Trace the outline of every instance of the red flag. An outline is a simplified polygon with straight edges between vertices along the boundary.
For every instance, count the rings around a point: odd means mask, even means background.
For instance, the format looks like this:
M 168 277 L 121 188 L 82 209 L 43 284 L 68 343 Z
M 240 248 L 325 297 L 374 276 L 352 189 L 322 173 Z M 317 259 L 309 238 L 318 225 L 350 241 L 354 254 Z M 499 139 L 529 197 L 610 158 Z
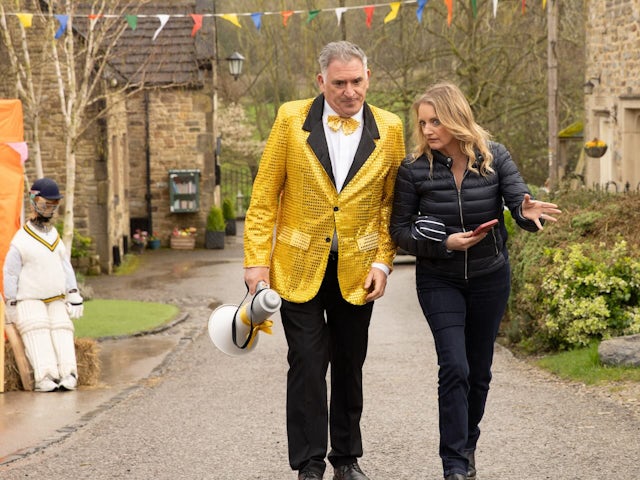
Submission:
M 373 15 L 375 8 L 375 6 L 368 6 L 364 8 L 366 15 L 366 24 L 368 28 L 371 28 Z
M 293 10 L 290 10 L 286 11 L 282 11 L 281 14 L 283 18 L 283 24 L 286 28 L 289 18 L 293 15 L 294 11 Z
M 448 14 L 447 17 L 447 22 L 449 26 L 450 26 L 452 22 L 453 8 L 453 0 L 444 0 L 447 7 Z
M 203 19 L 203 15 L 199 14 L 190 14 L 193 20 L 194 24 L 191 34 L 192 37 L 194 37 L 198 31 L 202 28 Z

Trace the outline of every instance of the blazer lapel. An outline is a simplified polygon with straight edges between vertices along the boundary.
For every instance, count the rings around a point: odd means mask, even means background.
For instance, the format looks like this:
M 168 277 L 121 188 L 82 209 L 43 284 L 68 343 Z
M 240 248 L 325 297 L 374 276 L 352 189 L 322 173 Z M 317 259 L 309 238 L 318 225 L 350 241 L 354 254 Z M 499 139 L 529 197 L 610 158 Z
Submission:
M 380 138 L 379 131 L 373 115 L 367 103 L 364 103 L 363 110 L 363 118 L 364 122 L 361 139 L 359 144 L 351 167 L 344 182 L 343 189 L 355 175 L 371 155 L 376 147 L 375 140 Z
M 330 157 L 327 143 L 322 122 L 324 103 L 324 95 L 319 95 L 313 102 L 303 125 L 303 130 L 310 132 L 307 142 L 334 185 L 335 187 L 335 181 L 332 169 Z

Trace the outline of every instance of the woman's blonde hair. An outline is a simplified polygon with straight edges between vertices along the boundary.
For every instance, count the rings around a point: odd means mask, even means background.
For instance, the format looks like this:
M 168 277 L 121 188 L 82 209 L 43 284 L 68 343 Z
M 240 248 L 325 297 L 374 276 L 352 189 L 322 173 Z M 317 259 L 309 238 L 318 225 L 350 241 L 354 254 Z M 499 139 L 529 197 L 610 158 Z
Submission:
M 468 169 L 482 175 L 493 173 L 492 164 L 493 156 L 489 149 L 488 145 L 491 135 L 475 121 L 473 113 L 469 104 L 461 90 L 455 84 L 444 82 L 435 84 L 427 89 L 414 103 L 412 107 L 414 122 L 414 139 L 415 143 L 414 156 L 416 158 L 423 154 L 427 154 L 430 164 L 433 160 L 432 152 L 418 120 L 418 110 L 421 105 L 428 104 L 434 108 L 435 114 L 442 126 L 448 130 L 460 143 L 461 150 L 468 158 Z M 481 154 L 480 168 L 476 168 L 476 150 Z

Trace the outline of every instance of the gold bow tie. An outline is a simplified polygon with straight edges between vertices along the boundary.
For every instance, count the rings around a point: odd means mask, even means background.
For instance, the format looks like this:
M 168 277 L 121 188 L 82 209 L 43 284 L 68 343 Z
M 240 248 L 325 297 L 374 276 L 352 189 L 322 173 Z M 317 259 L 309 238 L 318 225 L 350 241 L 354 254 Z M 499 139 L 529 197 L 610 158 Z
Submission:
M 352 118 L 346 118 L 335 115 L 329 115 L 328 118 L 328 126 L 336 133 L 342 126 L 343 134 L 348 135 L 354 133 L 361 123 Z

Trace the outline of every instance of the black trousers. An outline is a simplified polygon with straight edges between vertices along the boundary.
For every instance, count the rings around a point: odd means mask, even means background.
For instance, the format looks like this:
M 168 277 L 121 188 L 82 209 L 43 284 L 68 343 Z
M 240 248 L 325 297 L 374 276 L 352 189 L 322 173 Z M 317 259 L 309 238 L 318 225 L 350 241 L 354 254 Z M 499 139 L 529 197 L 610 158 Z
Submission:
M 360 422 L 363 404 L 362 369 L 367 352 L 368 330 L 373 307 L 373 302 L 358 307 L 345 301 L 340 292 L 337 276 L 337 260 L 329 259 L 324 279 L 318 294 L 310 302 L 301 303 L 283 302 L 280 312 L 288 345 L 287 411 L 287 425 L 290 465 L 293 470 L 309 470 L 321 473 L 325 470 L 329 427 L 331 442 L 331 451 L 327 457 L 334 467 L 350 463 L 363 455 Z M 329 363 L 331 367 L 331 391 L 330 406 L 328 410 L 326 376 Z
M 508 263 L 498 271 L 467 281 L 434 276 L 417 267 L 416 274 L 418 297 L 434 338 L 439 367 L 438 383 L 440 440 L 440 453 L 445 477 L 455 473 L 465 474 L 469 465 L 465 453 L 475 450 L 480 433 L 479 424 L 483 416 L 492 375 L 491 370 L 495 342 L 510 292 L 510 269 Z

